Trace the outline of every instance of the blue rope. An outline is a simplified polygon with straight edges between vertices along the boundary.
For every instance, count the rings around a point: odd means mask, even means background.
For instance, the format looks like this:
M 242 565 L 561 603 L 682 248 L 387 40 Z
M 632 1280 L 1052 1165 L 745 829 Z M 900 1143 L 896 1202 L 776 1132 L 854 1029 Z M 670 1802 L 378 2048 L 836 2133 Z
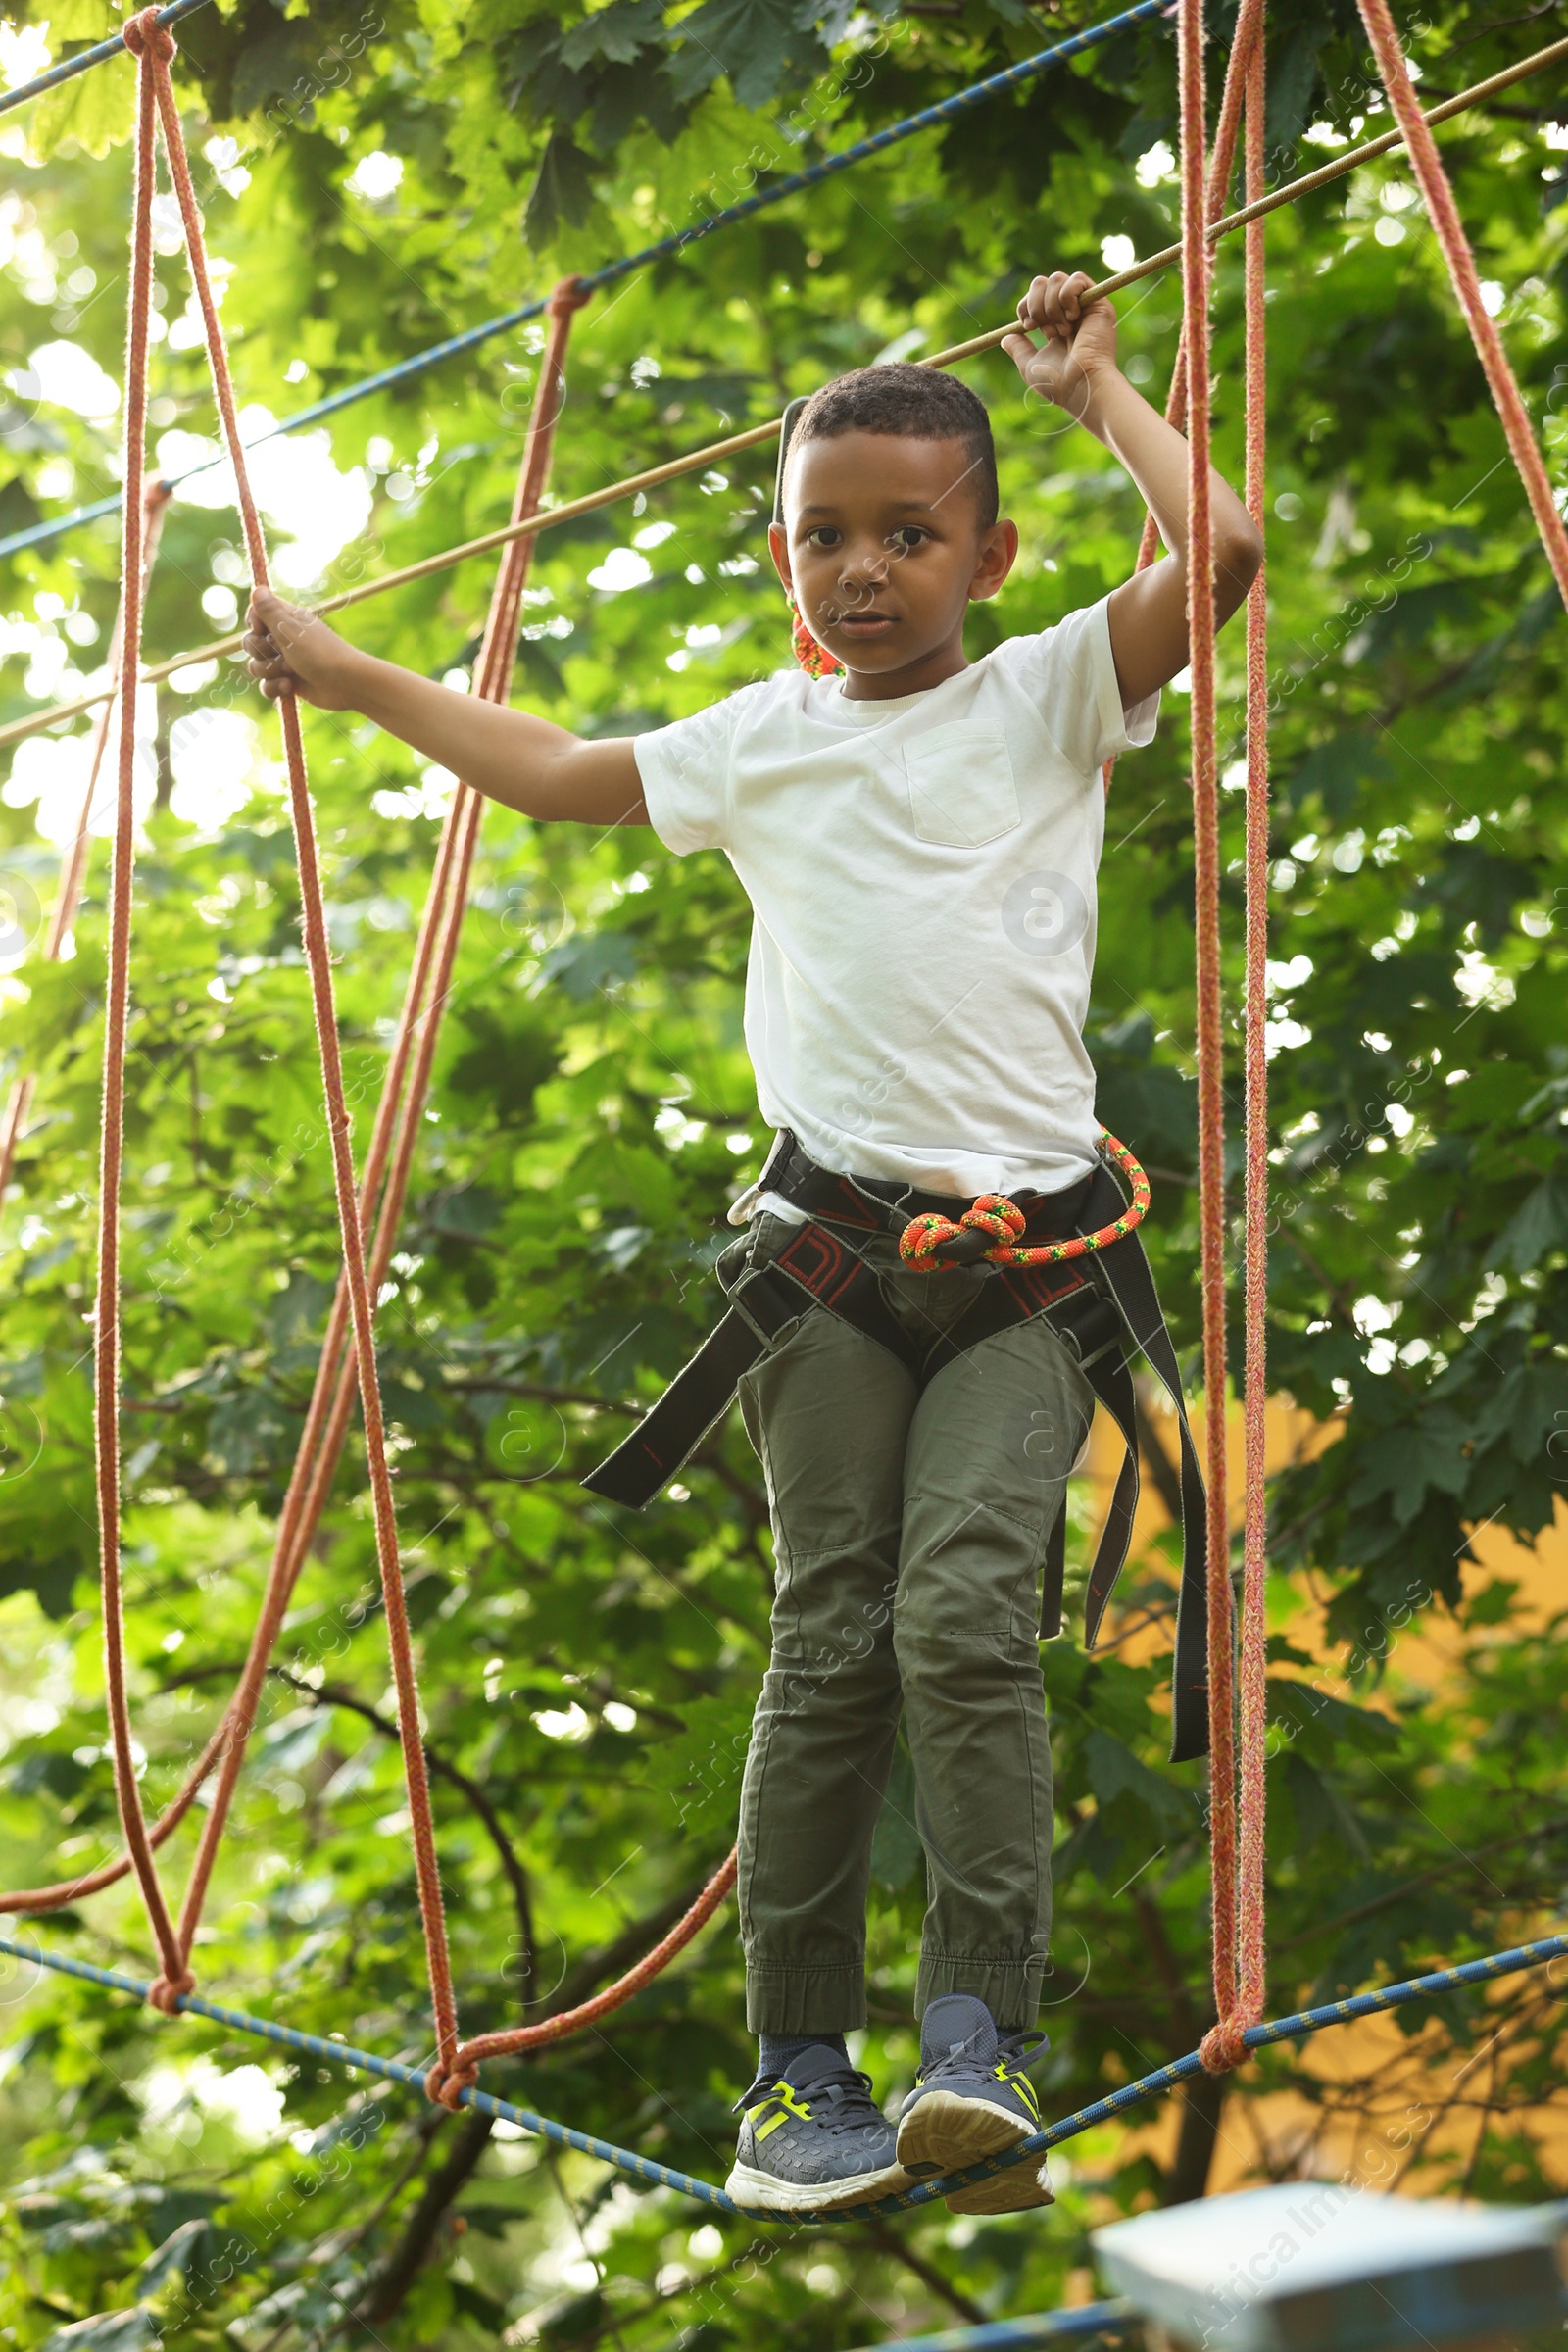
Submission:
M 1137 4 L 830 157 L 581 279 L 584 291 L 600 291 L 651 264 L 677 255 L 709 235 L 819 183 L 924 129 L 956 118 L 1135 26 L 1169 13 L 1170 0 L 1137 0 Z M 371 395 L 408 380 L 444 361 L 545 314 L 549 298 L 539 298 L 436 344 L 286 417 L 250 447 L 304 429 Z M 43 543 L 74 527 L 119 512 L 122 502 L 118 493 L 0 539 L 0 559 Z M 216 457 L 165 480 L 171 488 L 224 461 Z M 161 22 L 177 12 L 205 4 L 205 0 L 175 0 L 175 9 L 166 10 Z M 91 58 L 120 48 L 119 41 L 104 44 Z M 90 59 L 86 56 L 56 72 L 74 71 Z
M 917 2184 L 906 2191 L 833 2213 L 794 2215 L 787 2219 L 815 2226 L 913 2209 L 1045 2152 L 1201 2073 L 1201 2057 L 1196 2052 L 1152 2072 L 1020 2142 L 1004 2155 Z M 1300 2038 L 1331 2025 L 1388 2011 L 1405 2003 L 1532 1969 L 1568 1953 L 1568 1933 L 1261 2024 L 1243 2036 L 1249 2049 Z M 637 2179 L 674 2189 L 723 2213 L 740 2213 L 755 2221 L 778 2223 L 782 2217 L 736 2204 L 720 2188 L 480 2090 L 464 2088 L 459 2103 L 511 2123 L 539 2137 L 596 2158 Z M 177 1996 L 177 2009 L 325 2060 L 424 2089 L 423 2071 L 188 1994 Z M 0 1937 L 1 1953 L 146 2000 L 151 1982 Z
M 117 34 L 74 56 L 0 98 L 0 115 L 10 112 L 48 90 L 59 86 L 99 64 L 126 54 L 122 36 Z M 156 21 L 160 26 L 172 24 L 208 4 L 208 0 L 172 0 L 172 4 L 160 9 Z

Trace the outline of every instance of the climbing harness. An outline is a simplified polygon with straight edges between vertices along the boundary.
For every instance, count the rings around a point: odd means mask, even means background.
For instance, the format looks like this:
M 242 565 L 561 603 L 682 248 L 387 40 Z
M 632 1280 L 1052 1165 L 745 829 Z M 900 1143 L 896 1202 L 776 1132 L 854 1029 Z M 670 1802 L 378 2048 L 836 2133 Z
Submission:
M 838 1174 L 819 1166 L 787 1129 L 777 1139 L 754 1194 L 775 1194 L 808 1215 L 777 1254 L 744 1269 L 735 1279 L 724 1318 L 618 1447 L 581 1482 L 595 1494 L 632 1508 L 646 1507 L 727 1410 L 740 1379 L 815 1309 L 847 1321 L 901 1361 L 920 1387 L 984 1340 L 1038 1318 L 1048 1321 L 1121 1432 L 1125 1452 L 1084 1595 L 1085 1639 L 1092 1647 L 1129 1547 L 1142 1484 L 1130 1355 L 1142 1352 L 1166 1392 L 1179 1431 L 1183 1558 L 1173 1666 L 1173 1761 L 1200 1756 L 1207 1743 L 1203 1639 L 1205 1526 L 1203 1484 L 1183 1399 L 1179 1367 L 1132 1212 L 1104 1165 L 1063 1193 L 1005 1203 L 1030 1246 L 1007 1248 L 976 1286 L 974 1298 L 955 1323 L 916 1341 L 894 1312 L 883 1287 L 909 1277 L 879 1272 L 854 1245 L 872 1235 L 970 1234 L 949 1214 L 958 1203 L 901 1185 Z M 1047 1544 L 1039 1629 L 1044 1640 L 1060 1633 L 1065 1562 L 1065 1512 L 1058 1512 Z M 1106 1138 L 1120 1164 L 1131 1166 L 1146 1203 L 1149 1185 L 1129 1151 Z
M 150 1827 L 142 1814 L 132 1752 L 119 1562 L 119 1196 L 128 1002 L 133 832 L 131 774 L 136 686 L 236 641 L 144 671 L 139 664 L 148 544 L 157 518 L 144 506 L 155 123 L 162 122 L 255 580 L 265 583 L 266 552 L 238 437 L 234 401 L 169 67 L 174 43 L 150 9 L 123 28 L 139 64 L 127 380 L 117 820 L 110 884 L 95 1413 L 108 1713 L 125 1858 L 60 1886 L 0 1897 L 0 1908 L 59 1907 L 135 1871 L 162 1966 L 146 1981 L 0 1938 L 0 1950 L 78 1979 L 132 1992 L 167 2013 L 192 2013 L 323 2058 L 419 2085 L 448 2106 L 472 2106 L 722 2210 L 736 2209 L 709 2184 L 490 2095 L 475 2086 L 479 2062 L 542 2044 L 596 2020 L 650 1981 L 716 1910 L 733 1881 L 732 1855 L 690 1910 L 630 1974 L 577 2011 L 464 2044 L 459 2035 L 373 1351 L 373 1297 L 394 1246 L 441 1010 L 451 983 L 479 803 L 455 795 L 364 1176 L 357 1191 L 349 1147 L 324 915 L 298 710 L 291 697 L 279 703 L 345 1269 L 241 1685 L 172 1805 Z M 992 1196 L 959 1211 L 956 1203 L 821 1170 L 782 1136 L 763 1181 L 803 1207 L 808 1221 L 772 1262 L 737 1277 L 729 1314 L 635 1435 L 591 1477 L 600 1493 L 614 1463 L 620 1500 L 656 1488 L 707 1398 L 731 1392 L 788 1320 L 824 1305 L 872 1333 L 927 1378 L 941 1350 L 1047 1313 L 1123 1426 L 1125 1462 L 1089 1590 L 1093 1632 L 1123 1555 L 1138 1489 L 1126 1346 L 1147 1354 L 1176 1405 L 1183 1437 L 1183 1516 L 1186 1556 L 1177 1642 L 1177 1754 L 1198 1754 L 1206 1646 L 1217 2023 L 1201 2048 L 1032 2135 L 1004 2155 L 878 2202 L 868 2210 L 896 2213 L 1026 2160 L 1206 2070 L 1237 2065 L 1248 2051 L 1568 1956 L 1568 1934 L 1264 2024 L 1263 1995 L 1263 1282 L 1267 1138 L 1262 1038 L 1267 872 L 1266 672 L 1261 581 L 1249 605 L 1245 1230 L 1246 1446 L 1249 1465 L 1239 1659 L 1225 1510 L 1224 1204 L 1213 635 L 1207 436 L 1207 278 L 1214 240 L 1247 228 L 1247 504 L 1260 526 L 1264 514 L 1262 220 L 1265 213 L 1402 141 L 1406 145 L 1559 587 L 1568 603 L 1568 539 L 1477 274 L 1429 126 L 1568 53 L 1568 41 L 1421 116 L 1385 0 L 1358 0 L 1398 126 L 1280 190 L 1264 193 L 1262 0 L 1244 0 L 1227 69 L 1215 157 L 1205 169 L 1202 0 L 1178 0 L 1183 233 L 1180 246 L 1139 264 L 1095 293 L 1181 261 L 1187 324 L 1173 407 L 1184 405 L 1191 444 L 1189 607 L 1191 612 L 1203 1342 L 1211 1513 L 1204 1508 L 1173 1358 L 1129 1205 L 1106 1169 L 1051 1202 Z M 191 1988 L 190 1951 L 268 1655 L 323 1506 L 357 1387 L 362 1408 L 436 2034 L 436 2063 L 427 2073 L 206 2001 Z M 552 299 L 552 335 L 512 520 L 503 528 L 331 601 L 333 609 L 489 549 L 504 549 L 476 689 L 505 700 L 530 535 L 709 463 L 777 431 L 775 423 L 549 511 L 540 508 L 571 310 L 586 281 L 567 281 Z M 920 1228 L 909 1250 L 935 1266 L 966 1256 L 990 1261 L 965 1317 L 915 1362 L 855 1238 Z M 156 1855 L 215 1768 L 219 1790 L 176 1926 L 158 1877 Z M 1216 220 L 1243 126 L 1248 203 Z M 0 733 L 0 742 L 93 706 L 104 696 L 45 712 Z M 936 357 L 941 366 L 1001 342 L 1012 323 Z M 80 868 L 70 868 L 60 904 L 74 912 Z M 1206 1626 L 1196 1593 L 1196 1556 L 1204 1557 Z

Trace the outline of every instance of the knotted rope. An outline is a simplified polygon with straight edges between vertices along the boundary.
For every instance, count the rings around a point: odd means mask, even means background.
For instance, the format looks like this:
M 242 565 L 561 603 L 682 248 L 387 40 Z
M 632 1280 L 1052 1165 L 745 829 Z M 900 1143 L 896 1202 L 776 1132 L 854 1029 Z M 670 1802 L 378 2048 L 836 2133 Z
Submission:
M 1000 1264 L 1032 1265 L 1062 1262 L 1106 1249 L 1141 1225 L 1152 1199 L 1147 1175 L 1130 1149 L 1102 1128 L 1101 1149 L 1127 1176 L 1134 1198 L 1121 1217 L 1090 1233 L 1048 1244 L 1024 1247 L 1017 1244 L 1027 1225 L 1026 1213 L 1007 1196 L 988 1193 L 980 1196 L 956 1223 L 935 1211 L 918 1214 L 906 1225 L 900 1237 L 900 1254 L 906 1263 L 922 1272 L 944 1272 L 980 1258 Z M 990 1247 L 975 1246 L 989 1236 Z

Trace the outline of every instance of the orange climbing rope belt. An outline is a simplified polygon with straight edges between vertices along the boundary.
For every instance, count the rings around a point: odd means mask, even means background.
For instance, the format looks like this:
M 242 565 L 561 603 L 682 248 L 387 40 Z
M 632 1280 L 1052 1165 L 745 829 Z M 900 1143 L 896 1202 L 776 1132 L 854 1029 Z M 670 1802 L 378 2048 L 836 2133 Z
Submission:
M 190 1953 L 270 1651 L 337 1467 L 357 1387 L 364 1428 L 438 2048 L 425 2086 L 448 2105 L 471 2101 L 477 2066 L 572 2033 L 650 1981 L 716 1910 L 733 1880 L 733 1854 L 686 1916 L 629 1976 L 581 2009 L 534 2027 L 460 2042 L 375 1363 L 372 1296 L 390 1261 L 477 841 L 479 800 L 460 785 L 447 819 L 387 1081 L 358 1191 L 350 1149 L 312 808 L 297 706 L 283 698 L 281 719 L 344 1266 L 252 1648 L 233 1699 L 172 1805 L 150 1829 L 142 1813 L 130 1740 L 119 1536 L 120 1184 L 135 846 L 132 760 L 144 596 L 156 518 L 144 500 L 155 134 L 160 122 L 187 244 L 254 580 L 266 584 L 265 551 L 169 68 L 175 47 L 150 9 L 126 24 L 124 42 L 139 61 L 125 395 L 124 510 L 116 821 L 109 895 L 102 1172 L 94 1369 L 107 1701 L 125 1859 L 59 1886 L 0 1897 L 5 1910 L 46 1910 L 135 1873 L 161 1962 L 145 1997 L 168 2012 L 191 1998 Z M 1180 258 L 1186 322 L 1171 398 L 1191 444 L 1188 577 L 1191 617 L 1200 1213 L 1209 1491 L 1227 1493 L 1221 965 L 1207 325 L 1211 249 L 1233 227 L 1246 227 L 1247 505 L 1262 526 L 1265 393 L 1262 219 L 1267 212 L 1402 141 L 1407 149 L 1555 577 L 1568 604 L 1568 537 L 1479 279 L 1430 124 L 1568 52 L 1553 47 L 1423 117 L 1385 0 L 1358 0 L 1398 128 L 1269 195 L 1264 193 L 1262 0 L 1243 0 L 1211 156 L 1205 156 L 1202 0 L 1179 0 L 1182 243 L 1095 289 L 1104 293 Z M 1246 794 L 1245 1516 L 1239 1662 L 1226 1512 L 1209 1514 L 1206 1555 L 1217 2022 L 1200 2062 L 1219 2071 L 1274 2031 L 1257 2023 L 1263 2009 L 1263 1400 L 1265 1398 L 1266 1060 L 1262 1044 L 1267 883 L 1266 613 L 1260 578 L 1248 601 L 1248 785 Z M 560 287 L 513 518 L 505 528 L 332 602 L 352 601 L 487 548 L 506 549 L 491 605 L 476 691 L 506 700 L 531 533 L 752 443 L 772 423 L 580 501 L 540 513 L 569 319 L 580 296 Z M 1147 1202 L 1147 1189 L 1118 1219 L 1065 1239 L 1031 1243 L 1018 1204 L 989 1196 L 955 1220 L 933 1214 L 910 1243 L 910 1256 L 987 1255 L 1006 1275 L 1123 1247 Z M 217 1766 L 220 1781 L 176 1928 L 154 1856 Z M 56 924 L 63 936 L 76 900 L 85 849 L 84 822 L 63 877 Z M 1217 220 L 1240 135 L 1247 202 Z M 1011 326 L 937 356 L 945 364 L 997 343 Z

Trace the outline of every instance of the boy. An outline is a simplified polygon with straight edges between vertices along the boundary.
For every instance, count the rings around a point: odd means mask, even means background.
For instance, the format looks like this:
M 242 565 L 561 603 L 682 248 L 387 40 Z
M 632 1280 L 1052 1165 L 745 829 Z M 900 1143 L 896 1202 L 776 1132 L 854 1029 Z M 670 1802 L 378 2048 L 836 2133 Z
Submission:
M 527 713 L 470 700 L 350 649 L 319 620 L 259 593 L 247 646 L 265 692 L 361 711 L 486 793 L 534 817 L 651 825 L 673 853 L 723 847 L 755 905 L 745 1025 L 764 1114 L 783 1132 L 719 1272 L 743 1326 L 742 1412 L 766 1472 L 777 1560 L 772 1657 L 756 1715 L 742 1796 L 740 1896 L 750 2025 L 760 2040 L 729 2189 L 742 2203 L 786 2214 L 846 2205 L 1008 2149 L 1039 2126 L 1026 2074 L 1049 1932 L 1052 1778 L 1034 1615 L 1094 1400 L 1083 1355 L 1042 1310 L 968 1344 L 955 1327 L 996 1292 L 994 1269 L 971 1262 L 911 1271 L 896 1240 L 913 1213 L 1006 1194 L 1025 1211 L 1027 1243 L 1076 1232 L 1098 1162 L 1093 1071 L 1081 1042 L 1092 965 L 1104 760 L 1152 737 L 1159 689 L 1186 665 L 1187 446 L 1116 369 L 1114 311 L 1059 271 L 1032 282 L 1006 349 L 1031 390 L 1063 407 L 1116 455 L 1148 503 L 1171 555 L 1039 638 L 1014 638 L 972 666 L 961 643 L 966 604 L 996 595 L 1016 558 L 1017 528 L 998 515 L 995 460 L 984 406 L 953 376 L 905 364 L 858 370 L 813 396 L 791 439 L 770 553 L 810 637 L 842 665 L 843 679 L 780 672 L 697 715 L 634 740 L 583 740 Z M 918 1984 L 921 2070 L 895 2128 L 849 2061 L 844 2034 L 864 2022 L 863 1958 L 870 1845 L 902 1713 L 907 1726 L 930 1891 Z M 1238 497 L 1211 477 L 1217 615 L 1237 610 L 1261 561 L 1261 540 Z M 1025 2163 L 953 2195 L 955 2210 L 998 2213 L 1051 2201 L 1043 2172 Z M 761 1326 L 745 1302 L 779 1266 L 794 1272 L 793 1308 Z M 832 1304 L 854 1280 L 873 1292 L 857 1320 Z M 835 1278 L 799 1271 L 806 1242 Z

